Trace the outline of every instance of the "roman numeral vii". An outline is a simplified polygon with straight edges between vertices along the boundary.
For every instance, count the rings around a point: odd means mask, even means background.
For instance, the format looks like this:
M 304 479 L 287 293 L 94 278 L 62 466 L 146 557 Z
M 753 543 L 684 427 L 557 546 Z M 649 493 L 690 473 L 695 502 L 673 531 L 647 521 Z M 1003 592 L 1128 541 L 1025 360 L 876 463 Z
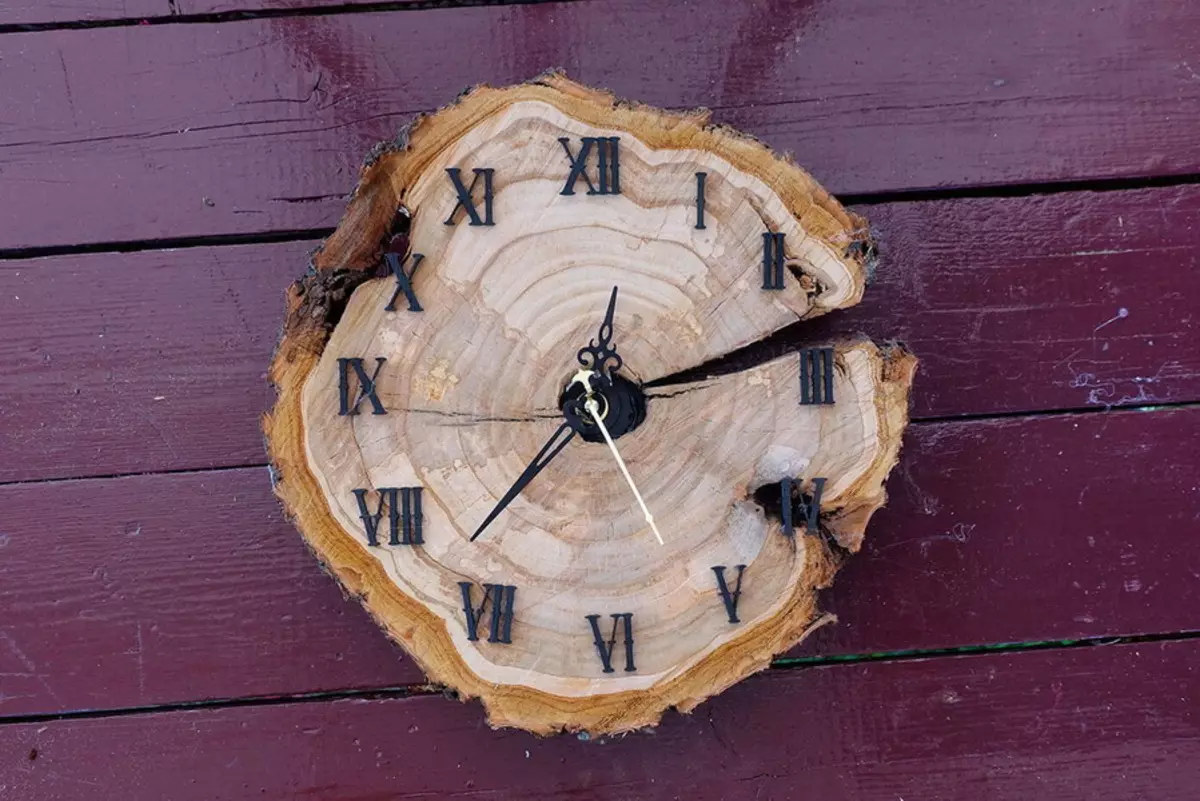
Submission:
M 473 585 L 469 582 L 459 582 L 468 633 L 468 640 L 475 641 L 479 640 L 478 627 L 489 605 L 491 609 L 490 622 L 487 641 L 493 643 L 512 644 L 511 635 L 516 586 L 491 584 L 483 584 L 484 596 L 477 609 L 473 604 L 472 595 Z

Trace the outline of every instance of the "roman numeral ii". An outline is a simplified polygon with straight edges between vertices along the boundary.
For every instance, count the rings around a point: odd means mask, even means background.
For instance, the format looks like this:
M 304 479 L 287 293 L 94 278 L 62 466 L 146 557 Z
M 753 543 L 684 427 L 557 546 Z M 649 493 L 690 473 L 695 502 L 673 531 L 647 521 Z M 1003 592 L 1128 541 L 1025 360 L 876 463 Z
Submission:
M 414 545 L 423 543 L 422 530 L 422 487 L 406 487 L 402 488 L 378 488 L 379 501 L 374 512 L 370 511 L 366 498 L 368 489 L 352 489 L 357 502 L 360 517 L 363 522 L 369 545 L 379 546 L 378 531 L 386 505 L 388 513 L 388 545 Z
M 491 609 L 490 624 L 487 641 L 494 643 L 511 644 L 511 634 L 516 587 L 508 585 L 490 584 L 483 585 L 484 596 L 478 608 L 473 606 L 472 597 L 473 585 L 469 582 L 459 582 L 468 633 L 468 641 L 478 641 L 478 626 L 490 604 Z
M 612 657 L 615 650 L 618 637 L 618 630 L 623 627 L 624 636 L 625 660 L 624 671 L 629 672 L 636 671 L 634 656 L 634 643 L 632 629 L 632 613 L 614 613 L 610 615 L 613 621 L 611 636 L 606 641 L 601 633 L 599 624 L 600 616 L 595 614 L 586 616 L 592 631 L 595 645 L 602 663 L 604 673 L 613 673 Z
M 563 137 L 558 139 L 565 152 L 570 163 L 570 172 L 560 195 L 574 195 L 576 182 L 582 177 L 588 188 L 587 195 L 620 194 L 619 137 L 583 137 L 577 154 L 572 152 L 569 138 Z M 597 180 L 594 184 L 587 173 L 588 159 L 593 147 L 597 153 Z
M 365 399 L 370 401 L 373 414 L 378 415 L 386 414 L 386 410 L 376 394 L 376 380 L 386 359 L 382 357 L 376 357 L 376 366 L 374 372 L 368 377 L 362 358 L 338 358 L 339 372 L 339 416 L 357 415 L 360 403 Z M 353 403 L 350 403 L 351 373 L 358 379 L 359 391 Z

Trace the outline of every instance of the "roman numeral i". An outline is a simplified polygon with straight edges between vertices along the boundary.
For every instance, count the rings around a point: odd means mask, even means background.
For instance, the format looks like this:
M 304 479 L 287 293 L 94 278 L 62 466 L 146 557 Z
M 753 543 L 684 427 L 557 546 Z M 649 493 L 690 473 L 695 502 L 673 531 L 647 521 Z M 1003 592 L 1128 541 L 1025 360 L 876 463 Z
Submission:
M 602 663 L 604 673 L 610 673 L 614 672 L 612 660 L 618 637 L 618 630 L 623 627 L 624 636 L 625 660 L 624 671 L 629 672 L 636 671 L 634 652 L 634 643 L 632 627 L 632 621 L 633 613 L 614 613 L 610 615 L 613 621 L 611 636 L 606 641 L 601 632 L 599 623 L 600 615 L 596 614 L 586 616 L 591 628 L 596 648 Z
M 382 357 L 376 357 L 376 366 L 374 372 L 368 377 L 362 358 L 338 358 L 339 372 L 339 416 L 356 415 L 363 399 L 369 400 L 372 406 L 372 413 L 376 415 L 387 414 L 386 410 L 376 394 L 376 380 L 386 359 Z M 351 380 L 351 373 L 357 378 L 360 390 L 353 403 L 350 402 Z
M 511 634 L 516 587 L 511 585 L 483 584 L 484 596 L 479 606 L 475 608 L 472 601 L 472 582 L 459 582 L 468 633 L 468 641 L 478 641 L 478 627 L 485 614 L 487 607 L 491 606 L 490 624 L 487 641 L 494 643 L 511 644 Z
M 378 531 L 385 507 L 388 512 L 389 535 L 388 545 L 414 545 L 423 543 L 422 528 L 422 487 L 407 487 L 403 488 L 378 488 L 379 501 L 374 512 L 370 511 L 366 498 L 368 489 L 352 489 L 370 546 L 379 546 Z
M 447 168 L 446 172 L 451 181 L 457 196 L 457 202 L 444 222 L 445 225 L 456 225 L 455 216 L 461 207 L 469 219 L 469 226 L 494 226 L 492 205 L 493 201 L 493 180 L 494 168 L 473 168 L 474 177 L 470 187 L 465 186 L 461 178 L 460 168 Z M 481 178 L 483 182 L 483 201 L 484 209 L 482 217 L 473 197 L 476 186 Z
M 620 194 L 619 137 L 582 137 L 578 155 L 572 152 L 569 138 L 563 137 L 558 140 L 562 146 L 570 163 L 570 172 L 560 195 L 574 195 L 576 182 L 582 177 L 588 188 L 587 195 Z M 597 153 L 597 180 L 594 184 L 587 173 L 588 157 L 594 147 Z

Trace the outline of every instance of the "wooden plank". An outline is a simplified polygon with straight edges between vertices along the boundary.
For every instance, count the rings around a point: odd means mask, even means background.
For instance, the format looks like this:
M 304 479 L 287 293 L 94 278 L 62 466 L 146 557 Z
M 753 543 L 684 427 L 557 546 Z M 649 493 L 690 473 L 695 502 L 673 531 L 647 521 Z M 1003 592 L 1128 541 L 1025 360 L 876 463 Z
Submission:
M 7 0 L 0 12 L 0 25 L 16 25 L 83 22 L 94 22 L 162 16 L 171 14 L 169 0 Z
M 779 671 L 751 679 L 701 707 L 692 716 L 671 716 L 653 735 L 637 734 L 601 743 L 487 730 L 478 707 L 458 705 L 441 697 L 282 704 L 0 726 L 0 784 L 13 799 L 188 799 L 243 798 L 399 799 L 469 797 L 496 799 L 784 799 L 832 801 L 1059 799 L 1153 798 L 1157 801 L 1191 801 L 1200 778 L 1200 695 L 1200 642 L 1180 642 Z
M 17 485 L 0 489 L 0 716 L 405 684 L 421 681 L 421 674 L 392 648 L 356 603 L 343 600 L 290 525 L 281 520 L 264 469 Z M 1194 490 L 1200 435 L 1200 407 L 1180 410 L 939 423 L 914 426 L 890 485 L 891 503 L 873 522 L 865 552 L 854 558 L 823 601 L 842 621 L 794 654 L 843 654 L 1200 629 L 1200 551 L 1180 545 L 1200 533 L 1200 496 Z
M 1200 315 L 1200 278 L 1196 258 L 1200 187 L 895 204 L 865 208 L 882 238 L 882 263 L 861 307 L 800 327 L 795 335 L 822 337 L 863 330 L 878 339 L 903 338 L 922 360 L 913 394 L 916 418 L 1099 406 L 1180 402 L 1200 399 Z M 273 399 L 263 376 L 283 317 L 283 291 L 302 270 L 314 242 L 49 258 L 0 265 L 0 443 L 0 482 L 261 463 L 264 457 L 257 419 Z
M 847 193 L 1200 172 L 1200 88 L 1193 45 L 1200 30 L 1200 5 L 1172 0 L 1113 0 L 1100 9 L 1090 0 L 999 4 L 985 0 L 849 0 L 835 4 L 646 0 L 592 0 L 584 2 L 261 19 L 224 24 L 135 26 L 8 35 L 3 44 L 21 57 L 6 60 L 6 101 L 20 110 L 0 131 L 6 192 L 0 198 L 0 248 L 300 229 L 334 224 L 366 151 L 396 133 L 416 112 L 444 105 L 470 84 L 512 84 L 559 64 L 575 78 L 653 104 L 675 107 L 710 106 L 719 120 L 747 129 L 776 148 L 793 152 L 832 192 Z

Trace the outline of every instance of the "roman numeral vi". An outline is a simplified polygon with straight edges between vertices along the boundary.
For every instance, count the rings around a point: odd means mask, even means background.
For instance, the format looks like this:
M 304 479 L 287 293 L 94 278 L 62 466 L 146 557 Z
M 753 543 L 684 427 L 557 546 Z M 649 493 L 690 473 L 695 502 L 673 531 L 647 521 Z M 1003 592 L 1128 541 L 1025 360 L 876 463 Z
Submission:
M 632 613 L 612 613 L 611 617 L 613 621 L 612 635 L 605 641 L 599 626 L 600 615 L 595 614 L 586 616 L 592 631 L 596 648 L 602 662 L 604 674 L 614 672 L 612 660 L 618 637 L 618 629 L 623 627 L 624 634 L 625 662 L 624 671 L 629 672 L 636 671 L 634 656 L 634 643 L 632 629 Z
M 379 502 L 375 511 L 371 513 L 366 499 L 367 489 L 356 489 L 352 490 L 357 502 L 360 516 L 363 522 L 369 545 L 379 546 L 378 529 L 386 506 L 388 513 L 389 536 L 388 545 L 414 545 L 423 543 L 422 528 L 422 487 L 407 487 L 403 488 L 378 488 Z

